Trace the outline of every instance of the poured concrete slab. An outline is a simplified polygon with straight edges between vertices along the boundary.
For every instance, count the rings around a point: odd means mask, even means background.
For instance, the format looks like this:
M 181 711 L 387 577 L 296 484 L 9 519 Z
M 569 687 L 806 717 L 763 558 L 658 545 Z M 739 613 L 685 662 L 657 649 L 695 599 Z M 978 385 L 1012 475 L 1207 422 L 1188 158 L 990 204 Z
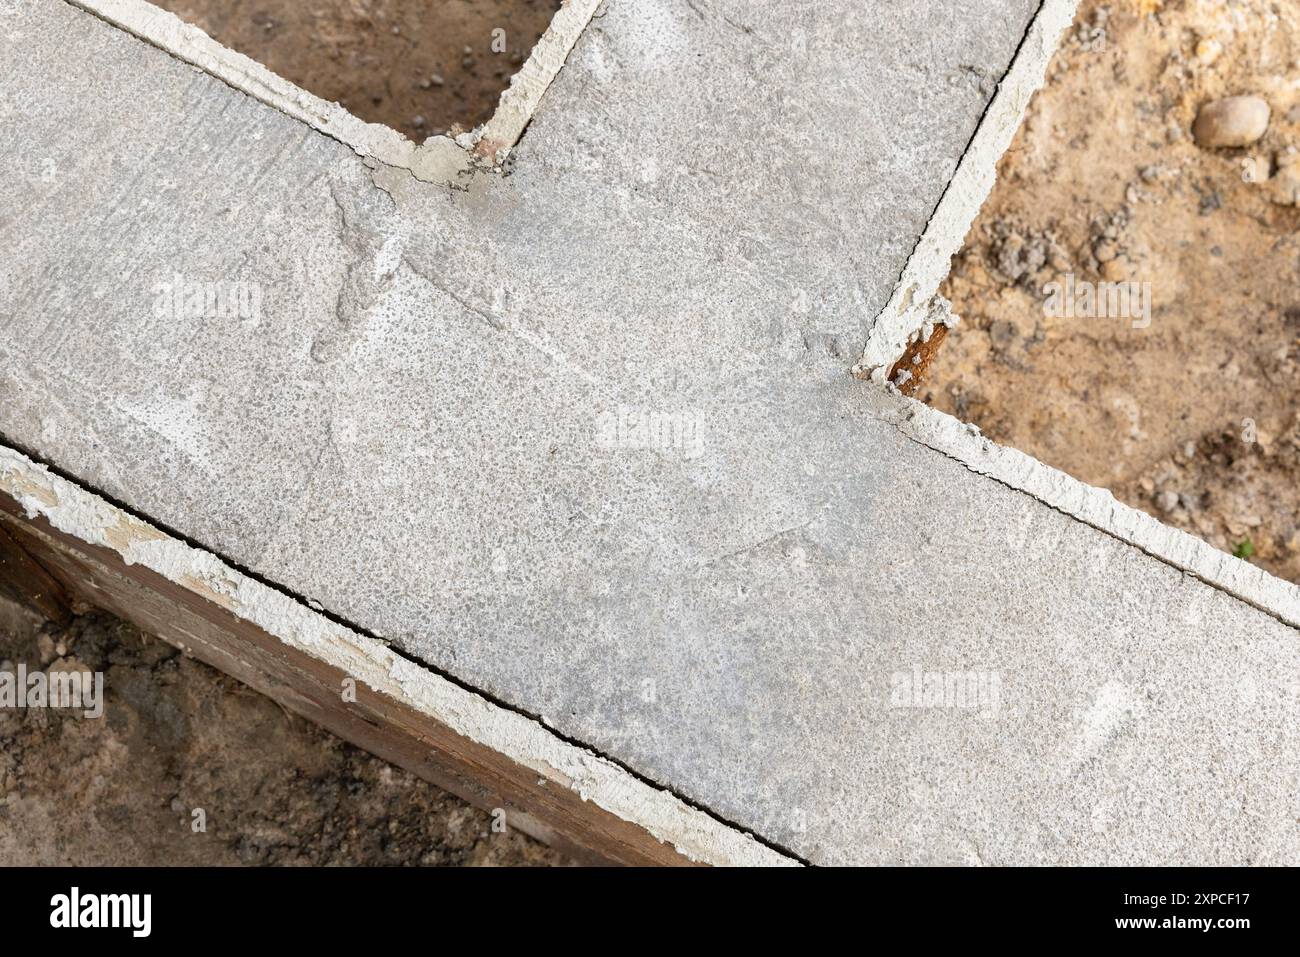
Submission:
M 591 20 L 502 169 L 447 149 L 412 170 L 327 134 L 61 0 L 20 0 L 0 23 L 5 75 L 0 176 L 14 203 L 0 223 L 0 436 L 196 545 L 315 604 L 483 695 L 791 857 L 817 863 L 1287 863 L 1297 860 L 1297 591 L 1173 534 L 1038 464 L 985 463 L 956 424 L 849 374 L 881 329 L 905 335 L 906 282 L 954 195 L 949 186 L 986 180 L 997 151 L 967 147 L 1019 113 L 992 100 L 1008 69 L 1039 77 L 1051 48 L 1035 1 L 866 3 L 610 2 Z M 173 292 L 241 282 L 260 299 L 241 314 L 190 316 Z M 978 700 L 925 699 L 929 680 L 976 675 Z

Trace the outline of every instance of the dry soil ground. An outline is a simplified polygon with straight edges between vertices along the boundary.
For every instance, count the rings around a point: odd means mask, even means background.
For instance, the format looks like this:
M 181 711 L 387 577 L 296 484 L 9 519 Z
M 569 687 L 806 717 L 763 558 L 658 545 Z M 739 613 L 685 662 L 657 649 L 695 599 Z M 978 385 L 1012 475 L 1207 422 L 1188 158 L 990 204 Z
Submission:
M 261 62 L 280 75 L 329 101 L 336 101 L 363 119 L 392 126 L 416 142 L 457 125 L 469 130 L 491 117 L 500 95 L 549 24 L 560 0 L 247 0 L 151 0 L 204 30 L 222 43 Z
M 1078 22 L 1053 62 L 1047 86 L 1038 93 L 944 292 L 964 321 L 948 337 L 916 396 L 1069 473 L 1294 582 L 1300 582 L 1300 216 L 1287 187 L 1286 164 L 1300 147 L 1300 0 L 1084 0 Z M 1128 280 L 1149 284 L 1153 310 L 1148 328 L 1116 319 L 1053 318 L 1045 313 L 1044 285 L 1071 274 L 1081 281 Z M 1223 96 L 1260 96 L 1272 108 L 1267 133 L 1249 148 L 1205 149 L 1190 134 L 1200 106 Z
M 562 856 L 516 831 L 494 829 L 494 817 L 332 736 L 221 673 L 112 618 L 91 614 L 60 630 L 34 621 L 0 598 L 0 670 L 15 674 L 18 665 L 64 671 L 86 668 L 103 673 L 106 704 L 98 719 L 67 710 L 0 709 L 0 865 L 224 865 L 228 864 L 537 865 L 564 863 Z

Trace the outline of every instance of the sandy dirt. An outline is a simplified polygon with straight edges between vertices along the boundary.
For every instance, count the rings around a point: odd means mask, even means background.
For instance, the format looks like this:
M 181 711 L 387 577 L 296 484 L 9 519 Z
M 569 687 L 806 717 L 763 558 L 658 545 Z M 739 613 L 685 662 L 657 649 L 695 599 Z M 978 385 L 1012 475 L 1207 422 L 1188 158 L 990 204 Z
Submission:
M 1114 0 L 1086 1 L 1000 170 L 998 184 L 969 235 L 944 292 L 964 321 L 948 336 L 916 397 L 976 425 L 997 442 L 1021 449 L 1160 518 L 1294 582 L 1300 581 L 1300 210 L 1290 204 L 1285 171 L 1300 145 L 1300 0 Z M 1151 325 L 1116 318 L 1053 317 L 1046 285 L 1073 274 L 1077 281 L 1150 283 Z M 1210 100 L 1244 94 L 1262 97 L 1272 109 L 1266 134 L 1248 148 L 1202 148 L 1190 134 L 1200 106 Z
M 201 28 L 218 41 L 261 62 L 276 73 L 327 100 L 338 102 L 361 119 L 389 125 L 416 142 L 455 127 L 468 131 L 491 117 L 497 102 L 560 6 L 557 0 L 245 0 L 151 0 Z
M 15 673 L 19 664 L 68 672 L 83 667 L 103 672 L 106 703 L 102 717 L 90 718 L 73 711 L 0 708 L 0 865 L 553 865 L 567 863 L 561 855 L 516 831 L 494 829 L 494 818 L 404 771 L 339 740 L 223 674 L 124 623 L 101 615 L 81 617 L 65 630 L 42 626 L 0 599 L 0 671 Z M 200 809 L 205 830 L 194 830 Z

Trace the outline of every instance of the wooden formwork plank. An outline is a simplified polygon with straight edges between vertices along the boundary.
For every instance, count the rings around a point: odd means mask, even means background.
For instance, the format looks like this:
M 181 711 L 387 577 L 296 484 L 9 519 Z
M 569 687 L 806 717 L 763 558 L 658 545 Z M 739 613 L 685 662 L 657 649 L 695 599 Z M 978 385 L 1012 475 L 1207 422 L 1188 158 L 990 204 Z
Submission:
M 4 525 L 0 524 L 0 591 L 46 618 L 58 623 L 66 622 L 71 615 L 69 593 L 28 551 L 15 536 L 7 531 Z
M 43 518 L 28 518 L 15 500 L 0 492 L 0 559 L 26 593 L 22 597 L 44 613 L 66 611 L 71 596 L 117 615 L 227 673 L 342 738 L 402 767 L 484 809 L 502 808 L 511 824 L 585 861 L 639 865 L 690 864 L 671 844 L 661 842 L 641 827 L 608 812 L 565 787 L 460 734 L 434 718 L 379 693 L 335 667 L 299 651 L 215 603 L 141 565 L 129 565 L 113 550 L 83 542 L 54 528 Z

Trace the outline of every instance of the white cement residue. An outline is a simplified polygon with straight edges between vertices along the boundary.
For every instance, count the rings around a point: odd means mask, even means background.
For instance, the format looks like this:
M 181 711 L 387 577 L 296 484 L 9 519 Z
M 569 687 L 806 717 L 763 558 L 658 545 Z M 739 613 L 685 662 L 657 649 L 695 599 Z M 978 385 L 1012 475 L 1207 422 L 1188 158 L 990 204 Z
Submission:
M 530 56 L 502 94 L 494 114 L 484 127 L 472 134 L 474 147 L 482 154 L 498 161 L 504 159 L 535 113 L 542 97 L 565 63 L 573 47 L 603 0 L 565 0 L 564 6 L 556 13 L 549 27 L 533 49 Z
M 1064 31 L 1072 24 L 1078 0 L 1044 0 L 1019 52 L 1008 71 L 957 170 L 908 263 L 885 309 L 875 318 L 857 372 L 870 374 L 876 382 L 883 382 L 887 372 L 930 318 L 932 301 L 951 268 L 951 262 L 995 183 L 997 163 L 1010 145 L 1034 93 L 1043 85 L 1047 68 Z
M 896 411 L 891 418 L 902 433 L 921 444 L 958 461 L 971 470 L 1026 493 L 1046 505 L 1133 546 L 1233 596 L 1291 626 L 1300 628 L 1300 589 L 1243 560 L 1238 559 L 1181 530 L 1167 526 L 1146 513 L 1119 502 L 1110 491 L 1085 484 L 1017 450 L 1000 446 L 980 434 L 977 428 L 915 400 L 895 395 Z
M 471 150 L 492 159 L 502 159 L 519 138 L 601 0 L 567 0 L 499 101 L 497 110 L 485 126 L 454 140 L 439 134 L 418 145 L 387 125 L 365 122 L 336 103 L 328 102 L 284 79 L 260 63 L 215 41 L 199 28 L 143 0 L 67 0 L 74 5 L 212 75 L 231 86 L 351 147 L 355 152 L 389 166 L 406 169 L 425 182 L 449 180 L 472 164 Z
M 139 564 L 221 606 L 297 650 L 338 669 L 380 693 L 425 714 L 456 732 L 531 770 L 550 783 L 567 788 L 619 818 L 640 826 L 660 841 L 668 842 L 689 860 L 720 865 L 790 865 L 798 863 L 664 792 L 643 782 L 607 760 L 561 740 L 537 722 L 497 706 L 396 654 L 378 641 L 340 626 L 295 600 L 236 571 L 211 554 L 190 547 L 61 478 L 12 449 L 0 445 L 0 490 L 18 502 L 29 518 L 44 517 L 57 530 L 85 542 L 114 550 L 127 564 Z

